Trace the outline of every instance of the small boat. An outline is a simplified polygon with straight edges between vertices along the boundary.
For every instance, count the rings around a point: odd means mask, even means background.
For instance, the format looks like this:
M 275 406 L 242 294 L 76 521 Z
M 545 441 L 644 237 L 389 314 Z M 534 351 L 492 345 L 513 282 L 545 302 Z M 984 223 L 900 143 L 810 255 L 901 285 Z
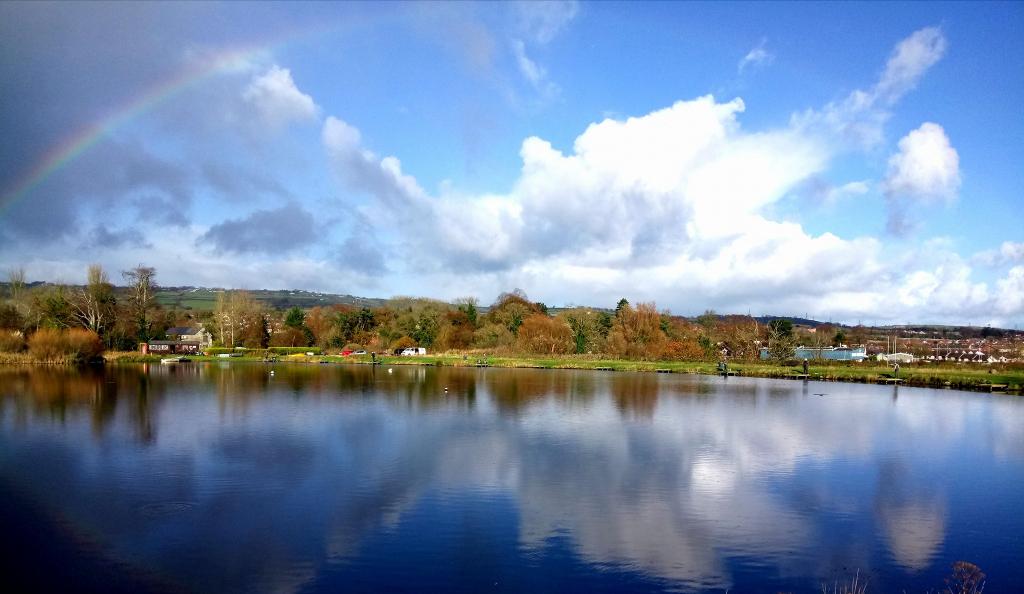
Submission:
M 192 360 L 188 358 L 181 356 L 175 357 L 169 357 L 161 359 L 161 364 L 169 364 L 189 362 Z

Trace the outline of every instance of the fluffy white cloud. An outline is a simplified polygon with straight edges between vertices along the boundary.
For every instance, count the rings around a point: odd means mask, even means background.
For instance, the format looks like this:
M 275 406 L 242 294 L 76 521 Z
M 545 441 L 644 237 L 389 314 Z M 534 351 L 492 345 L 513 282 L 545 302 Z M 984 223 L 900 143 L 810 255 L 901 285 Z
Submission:
M 801 312 L 842 317 L 898 318 L 913 311 L 913 317 L 960 318 L 965 315 L 1021 316 L 1013 298 L 996 296 L 988 284 L 972 281 L 970 268 L 956 256 L 934 268 L 888 264 L 884 246 L 874 238 L 842 238 L 830 233 L 814 235 L 793 221 L 773 220 L 773 207 L 799 187 L 823 173 L 835 156 L 846 150 L 843 125 L 884 120 L 884 111 L 872 105 L 904 93 L 941 54 L 945 45 L 938 30 L 922 30 L 899 44 L 879 82 L 869 92 L 857 91 L 847 101 L 855 110 L 828 109 L 794 118 L 787 127 L 748 133 L 739 122 L 746 105 L 739 97 L 723 103 L 708 95 L 636 117 L 605 120 L 588 126 L 565 153 L 540 137 L 528 137 L 521 145 L 522 172 L 508 192 L 481 195 L 463 194 L 448 188 L 434 196 L 419 186 L 394 157 L 380 157 L 363 146 L 359 130 L 335 118 L 328 118 L 322 135 L 325 146 L 346 183 L 378 198 L 375 206 L 397 224 L 404 250 L 418 255 L 416 278 L 460 292 L 489 293 L 498 285 L 527 287 L 553 301 L 612 302 L 627 290 L 634 299 L 655 299 L 669 307 L 691 311 L 713 304 L 721 309 Z M 890 195 L 926 199 L 953 197 L 959 185 L 958 157 L 941 127 L 928 122 L 902 139 L 882 188 Z M 860 180 L 835 189 L 836 194 L 856 195 L 868 192 L 868 183 Z M 1017 290 L 1011 278 L 1006 278 L 1009 293 Z
M 274 129 L 279 129 L 293 122 L 316 119 L 319 109 L 312 98 L 298 89 L 294 82 L 290 70 L 274 65 L 262 74 L 254 76 L 242 93 L 243 99 L 251 105 L 265 124 Z
M 1020 316 L 1024 310 L 1024 266 L 1015 266 L 1010 270 L 1005 278 L 998 280 L 996 284 L 997 288 L 996 304 L 999 314 L 1009 317 Z
M 899 152 L 890 157 L 884 187 L 887 194 L 895 196 L 906 196 L 926 200 L 951 200 L 955 198 L 961 184 L 958 153 L 952 146 L 942 127 L 935 123 L 927 122 L 898 141 Z
M 889 202 L 889 213 L 888 230 L 901 235 L 909 226 L 907 210 L 917 205 L 926 205 L 939 201 L 949 202 L 955 199 L 961 183 L 958 153 L 952 146 L 942 127 L 935 123 L 927 122 L 898 141 L 899 151 L 889 158 L 887 174 L 882 186 Z

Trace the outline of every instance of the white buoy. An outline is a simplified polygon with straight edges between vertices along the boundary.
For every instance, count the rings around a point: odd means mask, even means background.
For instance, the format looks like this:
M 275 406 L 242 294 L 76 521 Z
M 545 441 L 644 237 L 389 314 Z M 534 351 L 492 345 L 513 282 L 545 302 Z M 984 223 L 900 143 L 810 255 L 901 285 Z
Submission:
M 276 373 L 272 370 L 270 372 L 271 377 L 272 376 Z
M 392 367 L 391 369 L 390 367 L 388 370 L 388 373 L 392 373 L 393 371 Z

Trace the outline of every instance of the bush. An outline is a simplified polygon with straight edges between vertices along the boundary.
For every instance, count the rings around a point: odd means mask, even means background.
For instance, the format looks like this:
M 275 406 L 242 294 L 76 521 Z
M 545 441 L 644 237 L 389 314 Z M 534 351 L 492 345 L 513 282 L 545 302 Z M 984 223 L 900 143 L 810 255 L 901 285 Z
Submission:
M 62 358 L 64 349 L 60 331 L 53 329 L 44 328 L 39 330 L 32 334 L 28 341 L 29 350 L 31 355 L 36 359 L 42 361 L 54 361 Z
M 28 341 L 28 346 L 31 356 L 38 361 L 47 362 L 85 362 L 95 359 L 101 355 L 104 349 L 102 341 L 96 333 L 85 329 L 72 329 L 63 331 L 52 329 L 41 329 L 33 334 Z
M 569 352 L 572 346 L 572 333 L 569 325 L 562 319 L 549 317 L 543 314 L 533 314 L 525 319 L 519 327 L 516 343 L 520 351 L 535 354 L 563 354 Z
M 15 353 L 23 351 L 26 347 L 26 343 L 24 337 L 20 333 L 16 332 L 0 331 L 0 352 L 11 353 Z
M 95 359 L 101 356 L 104 350 L 103 343 L 97 333 L 83 329 L 70 329 L 64 333 L 67 354 L 80 361 L 86 361 Z

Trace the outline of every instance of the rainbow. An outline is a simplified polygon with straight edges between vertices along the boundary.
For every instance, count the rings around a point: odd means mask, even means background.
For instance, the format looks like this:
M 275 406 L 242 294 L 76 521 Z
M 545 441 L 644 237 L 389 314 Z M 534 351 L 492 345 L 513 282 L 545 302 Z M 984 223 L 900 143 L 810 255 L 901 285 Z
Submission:
M 319 23 L 313 27 L 289 30 L 269 41 L 223 50 L 200 62 L 187 66 L 166 79 L 159 81 L 110 111 L 98 120 L 81 128 L 50 149 L 0 197 L 0 215 L 12 205 L 25 197 L 52 176 L 72 162 L 122 125 L 140 115 L 147 112 L 192 87 L 221 73 L 241 66 L 264 54 L 268 55 L 285 44 L 301 38 L 337 31 L 342 25 L 353 25 L 358 23 L 350 21 L 344 23 Z

